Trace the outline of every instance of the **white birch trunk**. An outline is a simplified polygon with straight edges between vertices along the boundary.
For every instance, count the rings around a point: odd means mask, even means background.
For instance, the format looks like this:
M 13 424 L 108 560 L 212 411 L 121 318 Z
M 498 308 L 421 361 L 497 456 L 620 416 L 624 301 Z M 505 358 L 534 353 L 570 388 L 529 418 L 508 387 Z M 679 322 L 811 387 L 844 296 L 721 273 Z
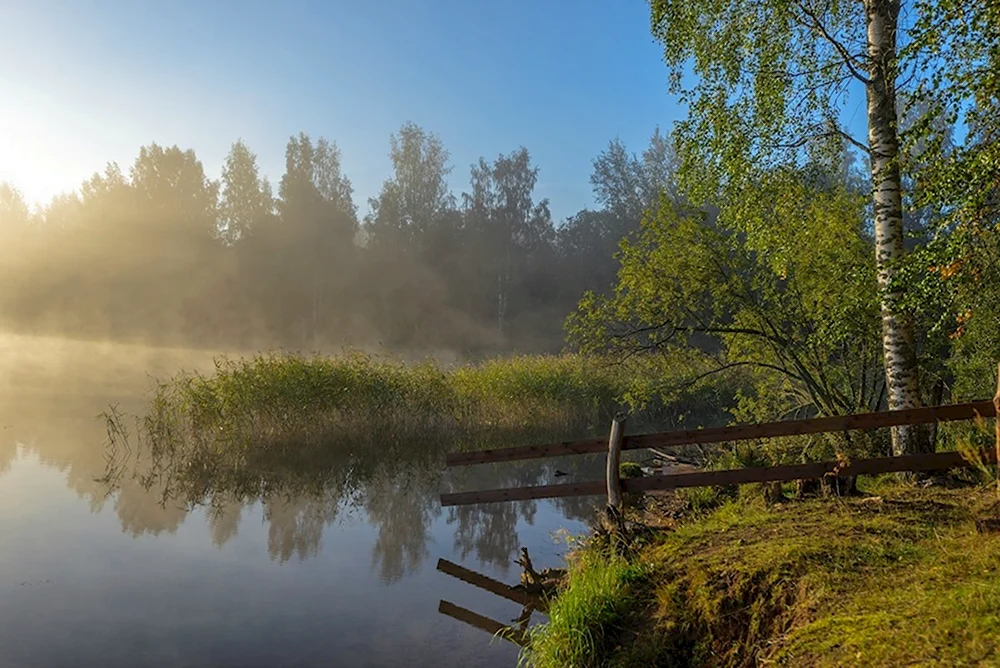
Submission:
M 914 328 L 912 320 L 899 312 L 898 301 L 902 295 L 899 287 L 888 289 L 895 270 L 895 264 L 904 256 L 900 170 L 898 162 L 899 144 L 896 111 L 896 45 L 900 0 L 865 0 L 870 82 L 867 86 L 867 107 L 874 205 L 875 248 L 879 287 L 883 290 L 882 305 L 883 352 L 890 410 L 919 407 L 920 402 Z M 894 455 L 913 454 L 928 451 L 931 446 L 925 430 L 918 426 L 900 426 L 891 431 Z

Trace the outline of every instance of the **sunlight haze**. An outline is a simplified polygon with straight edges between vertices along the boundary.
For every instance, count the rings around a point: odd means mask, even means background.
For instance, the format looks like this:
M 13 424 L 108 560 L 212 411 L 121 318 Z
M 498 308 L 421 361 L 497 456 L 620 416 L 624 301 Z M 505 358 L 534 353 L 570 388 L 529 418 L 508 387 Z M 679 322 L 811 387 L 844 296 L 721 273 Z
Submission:
M 451 186 L 458 191 L 467 185 L 467 165 L 525 144 L 540 168 L 538 195 L 549 198 L 557 221 L 592 202 L 587 181 L 591 158 L 617 134 L 630 146 L 641 147 L 656 124 L 666 128 L 677 116 L 657 47 L 648 33 L 648 10 L 641 0 L 614 2 L 519 2 L 492 4 L 458 2 L 199 2 L 143 3 L 113 1 L 4 0 L 0 56 L 0 181 L 10 181 L 32 204 L 44 204 L 54 195 L 71 189 L 113 160 L 126 171 L 140 146 L 153 142 L 195 149 L 211 178 L 217 178 L 229 144 L 241 137 L 258 154 L 262 170 L 274 184 L 281 175 L 286 138 L 301 131 L 338 142 L 362 215 L 389 170 L 387 137 L 408 120 L 439 134 L 452 154 Z

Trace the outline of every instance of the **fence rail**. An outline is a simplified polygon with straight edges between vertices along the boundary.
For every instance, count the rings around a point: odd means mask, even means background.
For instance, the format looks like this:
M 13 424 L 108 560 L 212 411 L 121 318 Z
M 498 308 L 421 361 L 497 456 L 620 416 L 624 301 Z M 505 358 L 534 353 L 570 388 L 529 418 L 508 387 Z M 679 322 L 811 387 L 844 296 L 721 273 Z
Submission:
M 448 466 L 512 461 L 575 454 L 608 452 L 608 466 L 606 480 L 450 493 L 440 495 L 442 507 L 471 504 L 607 494 L 609 508 L 621 506 L 621 491 L 638 492 L 695 487 L 767 482 L 781 482 L 830 476 L 851 476 L 897 472 L 931 471 L 974 466 L 958 452 L 947 452 L 843 461 L 834 461 L 716 471 L 698 471 L 621 480 L 617 476 L 618 455 L 621 450 L 703 444 L 848 431 L 996 417 L 997 448 L 983 451 L 978 455 L 984 463 L 997 463 L 1000 455 L 1000 379 L 995 399 L 967 403 L 850 415 L 624 436 L 624 418 L 616 415 L 609 440 L 595 439 L 470 452 L 450 453 L 445 460 Z
M 622 445 L 623 450 L 728 442 L 767 438 L 871 429 L 907 425 L 966 420 L 982 417 L 996 416 L 994 401 L 986 400 L 968 403 L 798 420 L 652 433 L 625 436 Z M 467 452 L 448 453 L 445 464 L 450 467 L 495 462 L 504 462 L 548 457 L 607 452 L 608 439 L 592 439 Z

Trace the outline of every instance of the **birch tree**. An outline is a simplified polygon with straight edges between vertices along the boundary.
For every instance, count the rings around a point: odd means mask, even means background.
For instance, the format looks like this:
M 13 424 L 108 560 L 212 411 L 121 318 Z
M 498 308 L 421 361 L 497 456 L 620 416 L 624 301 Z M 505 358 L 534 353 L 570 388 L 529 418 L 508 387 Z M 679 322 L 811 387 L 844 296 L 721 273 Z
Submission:
M 720 203 L 719 222 L 747 235 L 750 249 L 766 255 L 777 246 L 766 218 L 767 207 L 753 195 L 754 182 L 760 171 L 825 155 L 835 157 L 846 143 L 870 157 L 872 220 L 881 311 L 883 355 L 889 408 L 894 410 L 921 406 L 914 322 L 903 307 L 904 285 L 894 278 L 904 257 L 897 86 L 902 77 L 898 57 L 898 39 L 905 36 L 900 23 L 901 0 L 651 0 L 652 33 L 664 46 L 665 60 L 671 70 L 671 87 L 689 108 L 689 117 L 677 125 L 677 147 L 682 160 L 681 182 L 686 194 L 696 203 Z M 867 138 L 854 137 L 842 121 L 842 112 L 851 92 L 865 92 Z M 922 452 L 932 448 L 924 429 L 898 426 L 893 432 L 893 451 L 898 455 Z

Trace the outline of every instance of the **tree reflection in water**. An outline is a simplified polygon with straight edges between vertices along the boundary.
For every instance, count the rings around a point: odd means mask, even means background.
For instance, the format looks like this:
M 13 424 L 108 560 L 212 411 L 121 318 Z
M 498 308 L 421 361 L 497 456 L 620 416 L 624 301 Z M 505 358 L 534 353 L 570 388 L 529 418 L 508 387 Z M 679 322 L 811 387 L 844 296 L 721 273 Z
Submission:
M 220 547 L 237 535 L 244 507 L 260 502 L 268 528 L 268 554 L 272 560 L 307 559 L 318 555 L 325 528 L 344 516 L 360 514 L 376 531 L 371 560 L 382 581 L 389 584 L 420 568 L 427 560 L 431 526 L 443 515 L 439 502 L 440 493 L 461 489 L 537 485 L 555 482 L 557 469 L 571 480 L 598 479 L 602 472 L 602 458 L 580 456 L 557 460 L 537 460 L 445 470 L 444 454 L 453 448 L 470 446 L 438 439 L 404 442 L 375 439 L 357 442 L 342 438 L 307 444 L 299 451 L 294 444 L 284 444 L 263 454 L 223 455 L 210 462 L 213 451 L 200 444 L 174 443 L 172 447 L 158 450 L 140 442 L 123 443 L 121 434 L 113 434 L 104 482 L 116 496 L 116 508 L 125 530 L 133 533 L 175 531 L 191 507 L 206 507 L 213 542 Z M 534 523 L 538 505 L 535 500 L 448 508 L 444 521 L 454 528 L 454 552 L 463 559 L 471 556 L 506 573 L 520 548 L 517 530 L 518 522 Z M 594 498 L 578 497 L 551 501 L 568 519 L 585 521 L 593 517 Z M 275 455 L 276 450 L 291 453 L 284 460 Z
M 520 520 L 533 524 L 537 508 L 537 501 L 521 501 L 449 507 L 448 512 L 448 524 L 455 524 L 454 549 L 464 559 L 472 554 L 482 563 L 494 565 L 504 573 L 509 568 L 519 548 L 516 527 Z M 453 489 L 483 489 L 550 484 L 557 481 L 555 474 L 557 470 L 567 474 L 565 478 L 576 481 L 599 479 L 603 476 L 604 459 L 600 456 L 578 456 L 560 459 L 528 460 L 523 462 L 467 467 L 457 478 Z M 567 519 L 585 521 L 592 519 L 596 502 L 594 497 L 569 497 L 549 500 Z

